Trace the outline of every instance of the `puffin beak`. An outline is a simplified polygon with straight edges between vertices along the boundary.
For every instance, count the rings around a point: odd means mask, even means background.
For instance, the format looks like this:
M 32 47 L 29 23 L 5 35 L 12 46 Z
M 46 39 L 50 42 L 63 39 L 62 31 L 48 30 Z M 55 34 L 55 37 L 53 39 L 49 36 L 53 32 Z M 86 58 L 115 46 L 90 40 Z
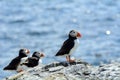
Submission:
M 43 57 L 46 56 L 42 53 L 41 52 L 40 57 Z
M 77 33 L 77 37 L 81 37 L 81 35 L 78 31 Z

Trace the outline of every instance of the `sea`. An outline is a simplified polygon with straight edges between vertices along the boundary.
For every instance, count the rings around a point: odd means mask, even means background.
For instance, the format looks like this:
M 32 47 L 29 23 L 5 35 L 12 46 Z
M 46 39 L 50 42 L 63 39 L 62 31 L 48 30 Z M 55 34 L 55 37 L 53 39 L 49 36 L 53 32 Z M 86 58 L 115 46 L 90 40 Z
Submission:
M 105 63 L 109 63 L 113 61 L 120 61 L 120 0 L 0 0 L 0 80 L 14 74 L 16 74 L 16 72 L 10 71 L 4 71 L 3 68 L 9 64 L 11 60 L 17 56 L 20 49 L 22 48 L 26 48 L 30 50 L 30 56 L 32 55 L 34 51 L 38 51 L 42 52 L 46 55 L 45 56 L 42 60 L 43 64 L 46 64 L 58 61 L 66 61 L 65 57 L 54 57 L 57 52 L 61 47 L 64 41 L 68 38 L 68 34 L 70 30 L 76 30 L 81 33 L 82 37 L 78 39 L 80 40 L 80 42 L 79 46 L 76 51 L 70 56 L 75 58 L 76 59 L 80 59 L 89 63 L 96 66 Z

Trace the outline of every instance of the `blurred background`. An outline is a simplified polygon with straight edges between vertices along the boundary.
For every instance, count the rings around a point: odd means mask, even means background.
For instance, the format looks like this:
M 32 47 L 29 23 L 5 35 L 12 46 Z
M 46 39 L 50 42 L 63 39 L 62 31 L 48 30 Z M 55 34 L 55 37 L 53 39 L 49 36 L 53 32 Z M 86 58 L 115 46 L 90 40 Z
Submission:
M 31 53 L 31 54 L 35 51 L 42 51 L 44 52 L 46 56 L 43 60 L 43 64 L 52 63 L 50 62 L 65 60 L 65 57 L 57 57 L 57 58 L 54 56 L 56 53 L 60 48 L 63 42 L 68 38 L 67 36 L 70 30 L 73 29 L 77 30 L 82 34 L 82 38 L 80 38 L 80 43 L 79 47 L 76 52 L 71 56 L 73 56 L 78 59 L 81 59 L 94 65 L 98 65 L 102 62 L 103 63 L 108 63 L 111 61 L 120 61 L 120 0 L 67 0 L 18 0 L 0 0 L 0 79 L 13 74 L 15 72 L 5 71 L 2 70 L 12 59 L 18 55 L 18 52 L 20 48 L 26 48 L 30 49 Z

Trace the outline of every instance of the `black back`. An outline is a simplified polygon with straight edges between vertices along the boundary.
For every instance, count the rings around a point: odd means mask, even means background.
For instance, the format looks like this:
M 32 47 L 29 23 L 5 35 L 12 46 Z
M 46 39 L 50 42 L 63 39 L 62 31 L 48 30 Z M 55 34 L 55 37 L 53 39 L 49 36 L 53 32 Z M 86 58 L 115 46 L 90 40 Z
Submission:
M 28 63 L 23 64 L 26 65 L 28 67 L 34 67 L 38 65 L 39 63 L 39 59 L 35 57 L 29 57 L 28 59 Z
M 74 40 L 76 39 L 72 38 L 67 39 L 65 42 L 64 42 L 62 47 L 61 48 L 57 53 L 55 56 L 59 56 L 67 54 L 69 54 L 70 50 L 74 47 Z
M 9 64 L 9 65 L 4 68 L 4 70 L 16 70 L 18 65 L 20 62 L 21 58 L 19 57 L 17 57 L 13 59 Z

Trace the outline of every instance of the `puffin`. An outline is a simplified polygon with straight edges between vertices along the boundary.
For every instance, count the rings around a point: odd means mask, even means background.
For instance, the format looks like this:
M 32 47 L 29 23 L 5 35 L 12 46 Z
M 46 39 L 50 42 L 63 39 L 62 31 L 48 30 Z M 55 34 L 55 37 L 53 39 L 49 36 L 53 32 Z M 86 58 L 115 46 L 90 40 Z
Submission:
M 10 63 L 5 67 L 4 68 L 3 70 L 16 70 L 20 62 L 23 57 L 27 57 L 30 52 L 28 49 L 24 48 L 23 48 L 19 50 L 19 55 L 13 59 L 12 59 Z
M 42 63 L 41 58 L 45 56 L 44 55 L 42 52 L 35 51 L 32 56 L 33 57 L 25 57 L 21 59 L 21 62 L 17 69 L 17 72 L 21 72 L 26 70 L 30 68 L 32 68 L 38 65 L 40 60 L 41 64 Z
M 74 52 L 77 48 L 79 45 L 79 39 L 77 39 L 81 37 L 81 36 L 80 32 L 79 32 L 75 30 L 71 30 L 69 33 L 68 38 L 69 39 L 65 40 L 62 46 L 58 52 L 57 52 L 55 56 L 66 56 L 66 60 L 69 62 L 75 62 L 75 58 L 74 60 L 70 58 L 71 54 L 74 53 Z

